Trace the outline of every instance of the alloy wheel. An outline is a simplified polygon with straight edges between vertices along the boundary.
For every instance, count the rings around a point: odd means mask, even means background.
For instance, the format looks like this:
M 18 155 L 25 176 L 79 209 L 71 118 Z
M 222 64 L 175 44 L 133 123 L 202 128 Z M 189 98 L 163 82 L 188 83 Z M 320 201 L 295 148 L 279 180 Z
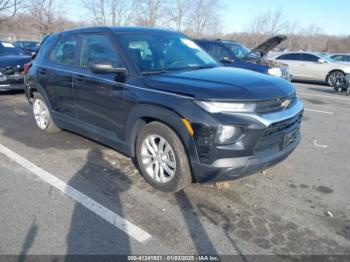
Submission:
M 48 126 L 50 117 L 48 109 L 45 103 L 40 99 L 36 99 L 33 104 L 33 111 L 36 123 L 40 129 L 45 130 Z
M 143 140 L 141 148 L 141 155 L 142 163 L 148 175 L 154 180 L 159 183 L 166 183 L 170 181 L 174 177 L 176 170 L 176 161 L 174 152 L 172 148 L 168 142 L 162 137 L 158 135 L 149 135 Z

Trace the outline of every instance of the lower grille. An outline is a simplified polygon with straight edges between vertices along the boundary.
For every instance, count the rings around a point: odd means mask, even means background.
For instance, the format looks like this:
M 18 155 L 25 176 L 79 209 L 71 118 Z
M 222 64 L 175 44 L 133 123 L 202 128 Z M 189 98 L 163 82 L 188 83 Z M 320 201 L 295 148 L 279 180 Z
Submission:
M 279 147 L 281 150 L 284 145 L 284 140 L 287 135 L 292 134 L 297 134 L 299 131 L 301 122 L 302 120 L 303 114 L 301 111 L 301 113 L 292 118 L 276 123 L 273 124 L 269 127 L 267 129 L 263 135 L 259 140 L 255 148 L 255 151 L 259 151 L 264 150 L 271 148 Z

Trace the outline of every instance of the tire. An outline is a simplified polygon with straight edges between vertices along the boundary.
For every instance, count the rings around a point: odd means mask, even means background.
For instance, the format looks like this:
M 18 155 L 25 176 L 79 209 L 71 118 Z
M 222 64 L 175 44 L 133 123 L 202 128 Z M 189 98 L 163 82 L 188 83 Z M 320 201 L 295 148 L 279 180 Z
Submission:
M 136 153 L 137 163 L 143 176 L 147 182 L 157 189 L 164 192 L 176 192 L 181 190 L 192 183 L 191 171 L 186 151 L 181 141 L 175 132 L 167 126 L 159 122 L 152 122 L 145 125 L 140 131 L 136 140 Z
M 328 75 L 326 80 L 329 86 L 334 87 L 336 83 L 337 78 L 344 78 L 345 76 L 346 75 L 342 72 L 338 70 L 337 70 L 330 72 Z
M 56 126 L 51 116 L 51 114 L 48 106 L 45 100 L 39 93 L 35 93 L 33 99 L 33 113 L 35 121 L 39 129 L 45 131 L 49 133 L 56 133 L 62 130 Z

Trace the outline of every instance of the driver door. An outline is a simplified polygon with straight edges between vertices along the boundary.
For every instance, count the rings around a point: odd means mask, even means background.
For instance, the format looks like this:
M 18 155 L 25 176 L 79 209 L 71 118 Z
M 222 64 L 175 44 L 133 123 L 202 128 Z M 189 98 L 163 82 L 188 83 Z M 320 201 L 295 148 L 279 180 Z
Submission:
M 81 40 L 79 64 L 79 68 L 73 77 L 74 85 L 74 92 L 76 103 L 77 120 L 79 127 L 84 129 L 90 137 L 103 142 L 112 143 L 118 146 L 122 146 L 121 140 L 122 136 L 122 128 L 124 121 L 124 105 L 123 101 L 124 89 L 124 84 L 118 79 L 118 75 L 114 73 L 109 73 L 97 74 L 90 71 L 89 67 L 89 63 L 96 59 L 109 59 L 116 67 L 122 65 L 120 57 L 111 40 L 107 34 L 82 34 Z

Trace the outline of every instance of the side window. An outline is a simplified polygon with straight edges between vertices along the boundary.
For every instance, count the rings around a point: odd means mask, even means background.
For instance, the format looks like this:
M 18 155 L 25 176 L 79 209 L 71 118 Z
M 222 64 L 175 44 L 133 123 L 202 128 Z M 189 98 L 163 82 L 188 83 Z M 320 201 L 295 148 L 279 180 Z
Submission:
M 120 59 L 118 55 L 114 49 L 110 40 L 107 35 L 99 34 L 93 34 L 89 35 L 83 35 L 82 38 L 80 64 L 81 67 L 88 67 L 89 63 L 94 60 L 99 59 L 107 59 L 111 60 L 114 65 L 117 66 L 121 65 Z
M 317 62 L 319 59 L 320 58 L 316 56 L 311 54 L 303 54 L 303 61 L 312 62 Z
M 62 38 L 57 41 L 54 47 L 51 52 L 50 57 L 50 59 L 54 62 L 61 64 L 68 65 L 75 65 L 76 52 L 77 42 L 77 38 L 75 37 L 68 37 L 66 38 Z
M 208 49 L 209 54 L 218 60 L 220 60 L 225 57 L 231 57 L 229 53 L 223 46 L 216 44 L 208 44 L 207 51 Z
M 301 60 L 301 54 L 285 54 L 280 56 L 276 59 L 279 60 Z
M 331 58 L 337 61 L 345 61 L 344 56 L 340 55 L 334 55 L 336 56 L 332 56 Z

